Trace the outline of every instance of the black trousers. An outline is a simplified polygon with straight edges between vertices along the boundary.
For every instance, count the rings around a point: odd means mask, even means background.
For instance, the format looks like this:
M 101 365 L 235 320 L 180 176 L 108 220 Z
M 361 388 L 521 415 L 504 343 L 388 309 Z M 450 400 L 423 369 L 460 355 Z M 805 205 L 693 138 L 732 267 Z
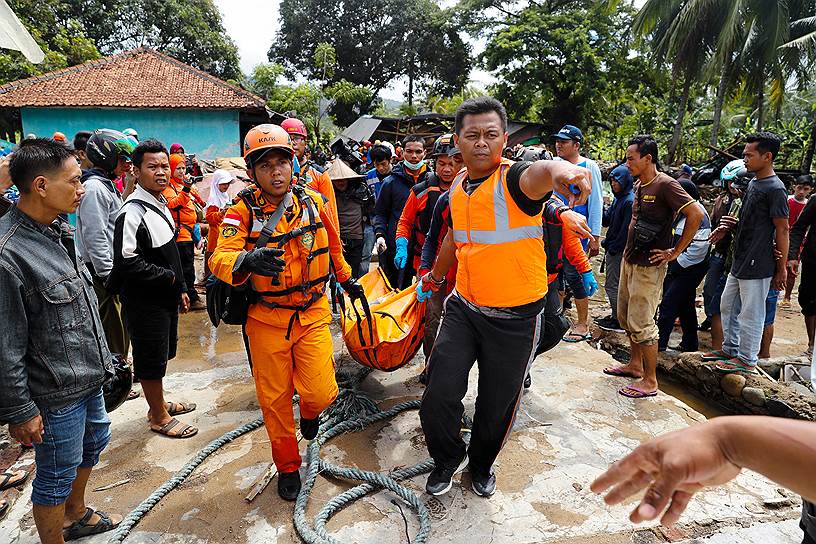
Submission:
M 394 263 L 395 252 L 394 248 L 389 247 L 383 254 L 379 255 L 379 265 L 382 269 L 392 287 L 402 290 L 408 287 L 413 283 L 413 279 L 416 273 L 412 266 L 412 257 L 409 251 L 408 260 L 404 269 L 398 269 Z
M 191 302 L 199 301 L 199 296 L 195 288 L 196 279 L 194 261 L 194 244 L 191 240 L 190 242 L 177 242 L 178 249 L 185 282 L 187 287 L 187 292 Z
M 135 298 L 122 297 L 122 304 L 132 347 L 134 373 L 136 377 L 142 380 L 161 380 L 165 375 L 168 361 L 176 357 L 178 334 L 178 307 L 157 306 Z
M 706 274 L 708 267 L 708 259 L 702 262 L 684 269 L 676 263 L 672 263 L 664 281 L 663 296 L 659 308 L 657 324 L 659 332 L 658 349 L 667 349 L 670 335 L 674 326 L 675 320 L 679 317 L 683 333 L 681 346 L 684 350 L 697 351 L 698 347 L 698 340 L 697 329 L 698 323 L 695 303 L 696 291 Z
M 535 354 L 537 356 L 552 349 L 559 344 L 564 335 L 570 327 L 570 322 L 564 315 L 559 293 L 559 282 L 557 279 L 549 284 L 544 313 L 541 323 L 541 330 L 539 340 Z
M 428 381 L 420 410 L 420 417 L 428 449 L 437 466 L 451 468 L 455 467 L 465 455 L 465 444 L 460 435 L 461 421 L 464 410 L 462 400 L 467 392 L 469 371 L 478 359 L 478 390 L 470 445 L 467 451 L 471 468 L 479 474 L 487 474 L 510 433 L 522 391 L 523 383 L 537 346 L 541 316 L 521 319 L 504 319 L 487 317 L 467 307 L 455 294 L 446 300 L 442 322 L 427 368 Z
M 354 239 L 342 238 L 343 246 L 343 252 L 344 258 L 351 268 L 352 276 L 356 278 L 360 269 L 360 264 L 362 260 L 363 239 Z

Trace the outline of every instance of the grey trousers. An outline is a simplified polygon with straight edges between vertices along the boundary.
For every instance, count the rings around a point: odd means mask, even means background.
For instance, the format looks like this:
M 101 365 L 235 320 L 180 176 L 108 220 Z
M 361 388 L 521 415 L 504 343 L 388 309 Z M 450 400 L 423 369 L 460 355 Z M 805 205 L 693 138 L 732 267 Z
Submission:
M 430 356 L 439 328 L 439 324 L 443 311 L 443 306 L 444 300 L 447 295 L 444 288 L 434 293 L 426 303 L 426 319 L 423 342 L 423 351 L 426 361 Z
M 620 279 L 621 265 L 623 257 L 622 253 L 614 255 L 607 252 L 605 254 L 605 272 L 606 276 L 604 288 L 611 307 L 612 315 L 617 319 L 617 304 Z

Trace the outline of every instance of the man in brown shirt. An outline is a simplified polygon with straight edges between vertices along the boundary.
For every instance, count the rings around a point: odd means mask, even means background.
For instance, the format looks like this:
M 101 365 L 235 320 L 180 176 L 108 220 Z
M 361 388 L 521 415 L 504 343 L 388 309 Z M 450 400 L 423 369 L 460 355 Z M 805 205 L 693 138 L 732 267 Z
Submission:
M 691 205 L 694 201 L 675 179 L 659 171 L 657 144 L 651 136 L 635 136 L 629 142 L 627 153 L 627 164 L 633 176 L 637 178 L 633 211 L 621 270 L 618 300 L 618 320 L 630 339 L 631 355 L 629 364 L 604 369 L 605 374 L 635 378 L 639 381 L 618 391 L 629 399 L 656 396 L 658 386 L 656 375 L 658 330 L 654 318 L 660 300 L 668 263 L 677 258 L 692 241 L 703 218 L 703 213 L 699 206 Z M 673 247 L 672 225 L 677 212 L 686 215 L 686 226 L 678 243 Z

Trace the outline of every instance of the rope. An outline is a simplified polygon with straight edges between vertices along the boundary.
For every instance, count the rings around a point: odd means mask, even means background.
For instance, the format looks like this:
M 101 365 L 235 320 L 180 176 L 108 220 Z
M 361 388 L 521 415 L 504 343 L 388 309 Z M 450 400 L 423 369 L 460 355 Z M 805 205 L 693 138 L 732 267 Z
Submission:
M 231 431 L 214 440 L 201 450 L 167 481 L 158 488 L 127 515 L 115 532 L 108 541 L 109 544 L 117 544 L 123 542 L 133 528 L 155 505 L 180 484 L 209 456 L 223 446 L 239 437 L 263 426 L 263 420 L 258 418 Z
M 432 471 L 434 467 L 433 459 L 429 459 L 409 467 L 399 469 L 387 474 L 363 470 L 353 467 L 339 467 L 320 458 L 320 449 L 329 440 L 344 433 L 361 431 L 369 425 L 391 418 L 403 412 L 420 408 L 420 400 L 413 400 L 400 403 L 383 412 L 369 397 L 358 394 L 355 389 L 344 387 L 333 404 L 324 413 L 324 422 L 321 426 L 318 435 L 308 446 L 306 476 L 295 504 L 293 519 L 298 534 L 308 544 L 341 544 L 328 533 L 326 525 L 333 515 L 372 491 L 386 488 L 416 511 L 421 527 L 412 543 L 425 544 L 430 534 L 430 515 L 426 506 L 414 492 L 398 482 Z M 166 482 L 158 488 L 127 515 L 110 539 L 107 544 L 121 544 L 137 523 L 160 501 L 181 483 L 215 451 L 239 437 L 263 426 L 263 420 L 258 418 L 231 431 L 214 440 L 201 450 Z M 317 477 L 321 473 L 340 479 L 363 482 L 328 501 L 317 515 L 312 526 L 306 521 L 306 508 Z M 370 372 L 366 371 L 353 376 L 344 376 L 344 385 L 354 387 Z M 472 423 L 466 415 L 463 419 L 465 427 L 470 427 Z M 296 394 L 293 403 L 299 400 Z

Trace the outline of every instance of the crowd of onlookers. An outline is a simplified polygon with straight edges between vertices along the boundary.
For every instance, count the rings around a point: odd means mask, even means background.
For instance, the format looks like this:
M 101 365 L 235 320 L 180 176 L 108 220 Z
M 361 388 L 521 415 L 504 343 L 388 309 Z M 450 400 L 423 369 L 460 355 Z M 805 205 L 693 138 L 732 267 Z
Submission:
M 132 354 L 135 377 L 142 389 L 119 392 L 131 400 L 145 394 L 150 430 L 171 438 L 193 437 L 199 430 L 175 417 L 197 409 L 194 403 L 165 400 L 163 382 L 168 361 L 176 355 L 178 313 L 207 307 L 199 293 L 222 228 L 230 228 L 229 210 L 241 172 L 219 169 L 209 175 L 206 200 L 196 183 L 205 179 L 196 160 L 180 145 L 140 139 L 135 130 L 78 132 L 70 143 L 60 132 L 49 139 L 27 138 L 0 167 L 4 193 L 0 223 L 0 308 L 9 318 L 0 345 L 7 368 L 0 376 L 0 422 L 9 423 L 11 435 L 26 444 L 36 443 L 38 474 L 32 499 L 38 527 L 82 536 L 118 521 L 84 506 L 84 485 L 109 437 L 107 414 L 99 387 L 111 371 L 111 353 Z M 597 163 L 586 156 L 585 137 L 580 129 L 569 124 L 553 135 L 555 158 L 545 146 L 511 148 L 506 155 L 518 161 L 545 159 L 565 161 L 587 169 L 593 190 L 586 204 L 572 207 L 572 194 L 554 194 L 553 207 L 568 206 L 585 217 L 591 235 L 582 241 L 553 221 L 544 228 L 554 316 L 562 320 L 563 308 L 574 304 L 577 319 L 557 329 L 556 343 L 590 340 L 589 299 L 599 287 L 589 260 L 600 255 L 611 314 L 596 321 L 601 329 L 627 334 L 632 349 L 629 363 L 604 369 L 604 373 L 636 380 L 618 391 L 628 398 L 643 398 L 657 395 L 657 353 L 699 351 L 698 330 L 711 330 L 712 348 L 702 356 L 723 373 L 753 373 L 760 359 L 769 357 L 777 303 L 789 306 L 796 277 L 808 336 L 807 355 L 812 355 L 816 328 L 816 241 L 807 234 L 816 219 L 816 204 L 807 199 L 815 184 L 809 173 L 796 178 L 791 196 L 772 168 L 782 142 L 770 132 L 747 136 L 742 159 L 731 161 L 721 172 L 722 191 L 709 214 L 685 165 L 673 178 L 660 166 L 657 142 L 643 135 L 630 140 L 626 160 L 609 171 L 606 185 Z M 378 141 L 344 149 L 330 164 L 312 160 L 304 124 L 290 120 L 296 181 L 318 190 L 336 214 L 345 258 L 357 278 L 369 271 L 373 254 L 391 285 L 403 290 L 429 270 L 447 228 L 448 189 L 461 180 L 462 159 L 451 134 L 437 138 L 430 150 L 424 137 L 409 134 L 397 145 Z M 427 304 L 426 358 L 442 313 L 443 289 Z M 95 429 L 80 445 L 63 446 L 80 427 Z M 43 376 L 28 381 L 26 360 L 34 353 Z M 702 283 L 705 321 L 698 325 L 697 293 Z M 203 276 L 196 276 L 196 252 L 205 253 Z M 671 334 L 678 322 L 683 334 L 679 345 L 670 345 Z

